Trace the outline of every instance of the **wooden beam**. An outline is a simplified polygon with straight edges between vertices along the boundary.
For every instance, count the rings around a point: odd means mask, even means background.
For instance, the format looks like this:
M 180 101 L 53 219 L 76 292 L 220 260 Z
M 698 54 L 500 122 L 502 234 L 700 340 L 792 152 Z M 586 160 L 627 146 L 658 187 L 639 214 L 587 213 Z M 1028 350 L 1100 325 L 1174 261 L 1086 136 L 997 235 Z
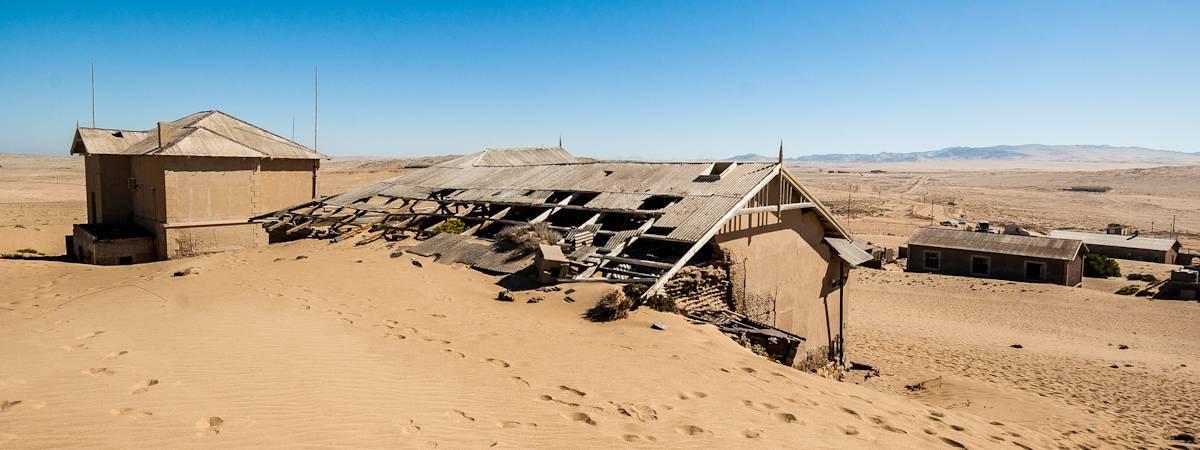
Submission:
M 478 230 L 491 224 L 495 220 L 501 219 L 511 211 L 512 207 L 505 207 L 500 211 L 478 224 L 465 231 L 463 235 L 473 236 Z
M 753 214 L 767 212 L 775 212 L 800 209 L 806 209 L 815 208 L 817 204 L 810 202 L 799 202 L 780 205 L 763 206 L 747 208 L 742 208 L 737 211 L 737 215 Z
M 619 243 L 612 247 L 611 254 L 616 255 L 620 254 L 627 246 L 633 243 L 639 238 L 640 234 L 645 233 L 653 224 L 656 220 L 656 218 L 650 218 L 643 224 L 638 229 L 639 232 L 630 237 L 627 241 Z M 605 266 L 610 261 L 606 260 L 603 260 L 595 266 L 590 267 L 584 270 L 576 277 L 581 279 L 591 276 L 597 269 Z
M 623 263 L 638 266 L 665 269 L 670 269 L 674 264 L 655 261 L 608 255 L 594 255 L 594 257 L 619 263 Z
M 548 219 L 551 215 L 560 210 L 562 206 L 568 204 L 573 198 L 575 194 L 571 193 L 573 194 L 568 194 L 565 198 L 555 204 L 555 206 L 543 212 L 536 217 L 529 222 L 531 223 L 537 223 Z

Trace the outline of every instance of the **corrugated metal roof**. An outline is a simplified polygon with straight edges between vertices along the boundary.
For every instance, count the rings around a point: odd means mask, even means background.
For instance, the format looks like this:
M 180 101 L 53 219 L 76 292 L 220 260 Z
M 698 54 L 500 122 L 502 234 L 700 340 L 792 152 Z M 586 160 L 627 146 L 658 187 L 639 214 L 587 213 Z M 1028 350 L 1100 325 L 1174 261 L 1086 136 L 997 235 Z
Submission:
M 720 179 L 711 181 L 699 178 L 712 162 L 580 161 L 570 156 L 572 163 L 510 166 L 479 166 L 470 161 L 497 150 L 491 150 L 408 173 L 331 198 L 325 203 L 340 206 L 349 206 L 357 201 L 376 195 L 424 199 L 434 192 L 448 190 L 447 200 L 543 204 L 554 191 L 599 193 L 583 206 L 617 210 L 638 211 L 645 200 L 653 196 L 678 197 L 674 203 L 661 209 L 655 226 L 673 228 L 667 237 L 684 241 L 697 241 L 758 184 L 773 173 L 774 163 L 740 163 L 726 171 Z M 528 160 L 566 161 L 559 153 L 562 149 L 540 149 L 550 154 L 544 158 L 535 156 L 537 149 L 520 149 L 521 158 Z
M 1172 239 L 1098 233 L 1062 230 L 1052 230 L 1049 237 L 1080 240 L 1089 245 L 1093 245 L 1137 249 L 1157 251 L 1168 251 L 1180 244 L 1177 239 Z
M 219 111 L 202 111 L 168 123 L 171 131 L 166 143 L 160 146 L 157 127 L 143 131 L 78 128 L 70 153 L 145 156 L 241 157 L 283 159 L 321 159 L 325 156 L 301 145 Z
M 933 228 L 918 228 L 909 238 L 907 245 L 975 251 L 986 253 L 1005 254 L 1060 260 L 1073 260 L 1080 252 L 1083 242 L 1078 240 L 1031 236 L 1012 235 Z

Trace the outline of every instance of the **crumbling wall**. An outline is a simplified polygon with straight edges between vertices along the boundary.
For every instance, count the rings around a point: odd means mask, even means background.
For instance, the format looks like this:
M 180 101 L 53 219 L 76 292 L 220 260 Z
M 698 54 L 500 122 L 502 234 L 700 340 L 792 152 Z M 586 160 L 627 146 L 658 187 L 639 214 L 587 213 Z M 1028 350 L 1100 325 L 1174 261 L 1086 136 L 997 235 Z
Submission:
M 263 246 L 267 245 L 267 233 L 260 224 L 248 223 L 205 226 L 196 226 L 164 229 L 164 234 L 166 249 L 166 258 L 170 259 L 224 251 Z
M 731 310 L 731 286 L 727 264 L 718 260 L 704 266 L 686 266 L 680 269 L 664 287 L 664 292 L 675 301 L 676 307 L 683 311 L 690 312 L 703 312 L 725 310 Z

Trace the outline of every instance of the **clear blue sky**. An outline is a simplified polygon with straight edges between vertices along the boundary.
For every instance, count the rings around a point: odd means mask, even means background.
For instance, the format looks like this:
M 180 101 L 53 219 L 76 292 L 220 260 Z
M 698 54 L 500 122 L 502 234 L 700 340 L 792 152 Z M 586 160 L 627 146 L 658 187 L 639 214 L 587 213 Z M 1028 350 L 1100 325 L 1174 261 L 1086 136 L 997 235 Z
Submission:
M 382 2 L 334 6 L 296 2 L 201 2 L 97 3 L 40 1 L 5 4 L 0 19 L 0 151 L 66 154 L 75 123 L 90 124 L 89 63 L 97 64 L 97 126 L 141 129 L 197 111 L 217 108 L 287 136 L 295 115 L 297 141 L 312 144 L 313 65 L 321 70 L 320 150 L 333 155 L 422 155 L 471 152 L 486 146 L 554 145 L 561 133 L 569 150 L 582 155 L 655 159 L 720 157 L 749 152 L 772 154 L 782 138 L 789 155 L 835 152 L 921 151 L 944 147 L 1028 143 L 1133 145 L 1200 152 L 1200 1 L 1155 2 L 1129 1 L 788 2 L 600 1 L 556 2 Z

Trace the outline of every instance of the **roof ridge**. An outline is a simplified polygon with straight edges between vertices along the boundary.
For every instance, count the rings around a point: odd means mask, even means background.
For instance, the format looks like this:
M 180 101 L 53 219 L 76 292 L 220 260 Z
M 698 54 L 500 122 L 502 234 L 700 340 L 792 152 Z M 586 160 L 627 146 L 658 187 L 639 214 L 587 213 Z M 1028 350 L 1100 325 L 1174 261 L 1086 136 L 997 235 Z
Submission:
M 329 157 L 313 149 L 308 148 L 290 139 L 281 136 L 263 128 L 257 126 L 249 122 L 232 115 L 219 110 L 213 110 L 209 113 L 219 113 L 236 121 L 246 125 L 252 128 L 263 132 L 269 135 L 277 138 L 283 141 L 283 143 L 320 156 Z M 228 137 L 225 138 L 233 140 Z
M 181 127 L 184 131 L 176 136 L 165 146 L 159 146 L 148 150 L 138 155 L 153 155 L 161 153 L 165 149 L 172 147 L 195 132 L 199 128 L 191 127 Z M 138 142 L 138 143 L 157 138 L 157 136 L 149 136 Z
M 230 137 L 224 135 L 216 131 L 204 126 L 196 126 L 192 127 L 188 127 L 194 130 L 204 130 L 209 132 L 226 140 L 251 150 L 252 151 L 261 155 L 266 158 L 270 159 L 270 156 L 265 152 L 255 148 L 251 147 L 240 142 Z

